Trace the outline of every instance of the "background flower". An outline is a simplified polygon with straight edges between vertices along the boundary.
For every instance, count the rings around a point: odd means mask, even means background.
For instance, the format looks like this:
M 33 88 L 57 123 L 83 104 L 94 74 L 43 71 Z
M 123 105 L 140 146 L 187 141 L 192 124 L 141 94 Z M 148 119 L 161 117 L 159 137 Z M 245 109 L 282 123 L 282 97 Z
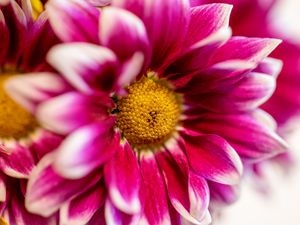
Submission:
M 45 56 L 49 48 L 58 42 L 57 38 L 50 27 L 45 15 L 42 15 L 34 22 L 31 12 L 31 4 L 27 5 L 28 1 L 11 1 L 2 1 L 0 7 L 0 104 L 1 108 L 0 117 L 0 159 L 1 179 L 1 214 L 7 221 L 11 225 L 27 224 L 31 223 L 42 224 L 47 224 L 54 218 L 45 219 L 27 212 L 24 205 L 24 196 L 28 177 L 38 160 L 45 154 L 57 147 L 61 140 L 59 136 L 51 133 L 41 128 L 31 113 L 26 110 L 16 102 L 10 98 L 6 91 L 6 81 L 17 75 L 25 76 L 29 73 L 33 73 L 40 70 L 44 70 L 51 71 L 45 60 Z

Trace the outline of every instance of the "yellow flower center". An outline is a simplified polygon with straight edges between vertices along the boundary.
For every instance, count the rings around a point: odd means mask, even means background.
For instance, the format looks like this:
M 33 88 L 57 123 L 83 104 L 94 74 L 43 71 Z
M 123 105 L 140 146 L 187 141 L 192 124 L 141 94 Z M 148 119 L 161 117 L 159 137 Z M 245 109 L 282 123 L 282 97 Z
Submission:
M 42 2 L 40 1 L 42 0 L 31 0 L 32 9 L 33 13 L 33 18 L 36 19 L 37 19 L 40 14 L 44 11 L 44 6 Z
M 31 113 L 30 113 L 21 106 L 11 99 L 7 93 L 6 93 L 4 85 L 5 85 L 5 81 L 14 76 L 10 74 L 0 74 L 0 132 L 0 138 L 10 138 L 19 139 L 23 137 L 27 137 L 29 133 L 31 133 L 38 125 L 37 121 L 34 118 Z
M 2 217 L 0 217 L 0 225 L 9 225 L 7 221 L 6 223 L 6 220 Z
M 128 87 L 128 96 L 121 98 L 117 104 L 118 115 L 117 116 L 117 124 L 123 135 L 133 147 L 140 149 L 153 149 L 158 147 L 171 137 L 178 123 L 181 112 L 181 102 L 179 96 L 159 80 L 143 77 L 141 80 L 134 83 Z

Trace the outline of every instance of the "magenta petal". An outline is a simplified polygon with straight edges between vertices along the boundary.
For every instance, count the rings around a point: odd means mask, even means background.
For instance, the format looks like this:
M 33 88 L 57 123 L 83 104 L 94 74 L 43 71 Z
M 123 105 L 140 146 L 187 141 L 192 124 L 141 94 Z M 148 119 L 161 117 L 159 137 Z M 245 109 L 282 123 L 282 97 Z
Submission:
M 214 33 L 223 28 L 227 28 L 229 24 L 229 17 L 232 9 L 232 5 L 222 4 L 210 4 L 206 5 L 202 5 L 191 9 L 191 19 L 186 37 L 185 45 L 190 46 L 204 39 Z
M 251 113 L 233 114 L 204 114 L 205 120 L 200 119 L 187 122 L 185 126 L 202 133 L 213 133 L 224 137 L 235 149 L 243 159 L 254 160 L 260 160 L 267 157 L 270 157 L 283 152 L 287 150 L 287 145 L 274 131 L 274 127 L 270 124 L 269 119 L 267 122 L 265 116 L 261 117 L 261 116 L 266 114 L 261 114 L 260 111 L 255 111 Z
M 176 161 L 180 163 L 179 167 L 172 158 L 167 153 L 162 153 L 156 154 L 156 158 L 158 162 L 164 176 L 168 194 L 171 202 L 176 211 L 181 214 L 182 217 L 194 224 L 200 224 L 203 218 L 205 213 L 208 209 L 209 195 L 208 187 L 206 182 L 204 178 L 198 177 L 189 171 L 188 163 L 183 154 L 184 153 L 177 149 L 178 153 L 173 153 L 173 157 L 177 159 Z M 182 153 L 180 155 L 179 151 Z
M 211 93 L 200 95 L 186 95 L 186 101 L 191 104 L 200 106 L 211 111 L 221 113 L 230 112 L 247 111 L 255 109 L 265 102 L 271 96 L 275 89 L 275 79 L 271 76 L 265 74 L 253 72 L 248 74 L 242 79 L 236 83 L 226 87 L 220 87 Z M 200 97 L 202 100 L 198 101 Z
M 46 8 L 49 16 L 49 20 L 55 32 L 60 38 L 63 42 L 84 42 L 99 43 L 98 34 L 98 19 L 101 12 L 91 5 L 86 1 L 76 0 L 52 0 L 47 3 Z M 59 23 L 56 21 L 60 21 Z
M 273 58 L 268 58 L 270 57 L 266 58 L 259 63 L 257 67 L 254 71 L 260 73 L 262 73 L 270 75 L 275 78 L 277 78 L 281 71 L 283 64 L 284 63 L 280 60 Z
M 141 207 L 140 198 L 139 200 L 140 182 L 141 182 L 138 162 L 137 161 L 137 156 L 131 148 L 127 141 L 124 145 L 120 146 L 115 154 L 112 159 L 107 162 L 104 167 L 104 176 L 109 192 L 111 200 L 116 207 L 123 212 L 129 214 L 133 214 L 140 213 Z
M 0 40 L 0 50 L 1 48 L 0 57 L 0 64 L 3 65 L 4 61 L 5 59 L 6 61 L 6 55 L 8 50 L 9 44 L 9 31 L 3 14 L 1 10 L 0 12 L 0 31 L 1 35 Z
M 50 98 L 58 95 L 69 90 L 69 87 L 63 79 L 55 74 L 51 73 L 45 73 L 35 73 L 23 75 L 15 76 L 6 82 L 5 87 L 10 96 L 17 102 L 31 112 L 35 112 L 37 105 L 46 100 Z
M 53 155 L 49 154 L 42 159 L 32 173 L 27 187 L 27 191 L 25 203 L 26 203 L 26 207 L 30 212 L 47 217 L 55 212 L 65 203 L 87 190 L 91 187 L 99 180 L 102 175 L 100 172 L 95 175 L 87 176 L 81 179 L 73 180 L 69 180 L 58 175 L 53 169 L 51 165 L 53 162 Z
M 107 223 L 105 217 L 105 208 L 103 205 L 101 208 L 96 211 L 94 215 L 87 224 L 88 225 L 107 225 Z
M 103 184 L 101 182 L 101 185 L 96 185 L 88 190 L 88 191 L 83 193 L 62 207 L 60 211 L 60 223 L 63 224 L 77 225 L 86 224 L 91 219 L 98 209 L 102 207 L 104 203 L 106 195 Z
M 184 135 L 184 143 L 182 143 L 185 147 L 188 157 L 191 166 L 195 173 L 213 181 L 224 184 L 235 184 L 239 181 L 243 170 L 242 163 L 238 155 L 232 147 L 222 138 L 216 135 L 206 135 L 192 136 Z
M 30 147 L 31 151 L 37 154 L 38 159 L 40 159 L 48 153 L 52 151 L 58 147 L 61 143 L 63 139 L 63 136 L 61 136 L 47 130 L 44 129 L 39 131 L 32 141 L 33 141 Z
M 20 191 L 16 193 L 12 193 L 9 207 L 7 208 L 9 220 L 9 224 L 14 225 L 28 225 L 26 224 L 35 225 L 42 225 L 40 224 L 47 225 L 51 225 L 56 224 L 58 223 L 58 219 L 56 214 L 46 217 L 46 218 L 39 215 L 31 214 L 33 213 L 28 212 L 24 205 L 24 197 L 20 190 L 16 189 L 15 191 Z
M 144 23 L 151 43 L 153 47 L 153 51 L 152 64 L 156 68 L 162 65 L 170 55 L 178 51 L 178 48 L 182 43 L 185 36 L 190 17 L 189 6 L 189 2 L 186 0 L 163 0 L 165 1 L 157 0 L 148 1 L 140 0 L 113 0 L 111 5 L 121 7 L 130 11 L 137 15 Z
M 115 84 L 115 80 L 117 79 L 119 63 L 114 53 L 107 48 L 96 45 L 84 43 L 72 43 L 68 44 L 63 44 L 57 45 L 51 49 L 47 56 L 48 62 L 56 69 L 78 90 L 87 94 L 91 94 L 95 92 L 101 92 L 106 93 L 111 91 Z
M 209 188 L 211 196 L 211 201 L 218 204 L 224 205 L 228 205 L 234 203 L 238 198 L 240 193 L 240 189 L 238 185 L 225 185 L 213 182 L 209 182 Z
M 1 164 L 0 166 L 3 172 L 8 175 L 13 177 L 20 178 L 28 178 L 28 177 L 32 170 L 35 164 L 35 160 L 33 155 L 29 148 L 21 146 L 21 145 L 16 143 L 12 148 L 7 149 L 8 153 L 0 152 L 1 155 L 0 160 Z
M 168 209 L 168 201 L 164 183 L 163 178 L 153 155 L 143 155 L 140 161 L 140 165 L 142 176 L 142 180 L 141 195 L 143 202 L 144 210 L 141 219 L 140 224 L 151 225 L 170 225 L 170 217 Z
M 100 31 L 99 35 L 100 35 L 101 44 L 113 50 L 122 62 L 132 57 L 135 52 L 141 52 L 145 55 L 145 60 L 148 61 L 149 59 L 150 47 L 147 32 L 142 21 L 136 16 L 128 11 L 112 7 L 107 7 L 109 8 L 104 8 L 100 18 Z
M 77 92 L 70 92 L 51 99 L 39 105 L 36 112 L 38 120 L 46 127 L 50 130 L 60 134 L 67 134 L 85 125 L 94 122 L 103 120 L 108 118 L 108 108 L 104 105 L 103 98 L 96 96 L 88 96 L 81 94 Z
M 9 32 L 9 42 L 6 42 L 6 44 L 9 44 L 7 53 L 5 57 L 5 60 L 7 64 L 14 64 L 12 65 L 18 64 L 22 50 L 23 50 L 26 44 L 26 38 L 25 38 L 27 30 L 28 22 L 23 10 L 22 9 L 19 4 L 15 1 L 9 1 L 9 4 L 6 5 L 1 7 L 1 10 L 5 18 Z M 5 38 L 6 34 L 4 33 L 7 31 L 4 31 L 3 38 L 4 43 L 2 44 L 5 44 Z M 1 34 L 1 39 L 2 37 L 2 32 Z M 5 49 L 4 47 L 4 51 L 5 53 Z
M 105 122 L 85 126 L 77 130 L 67 137 L 62 143 L 58 149 L 54 164 L 55 169 L 62 175 L 73 179 L 76 178 L 81 178 L 92 172 L 96 168 L 102 165 L 106 161 L 110 159 L 115 153 L 119 147 L 120 143 L 120 134 L 113 131 L 113 121 L 103 121 Z
M 106 224 L 109 225 L 134 225 L 138 224 L 139 218 L 139 214 L 135 215 L 130 215 L 126 214 L 115 207 L 113 203 L 109 200 L 107 200 L 105 206 L 105 214 Z
M 251 62 L 257 63 L 266 57 L 282 42 L 277 39 L 250 38 L 242 37 L 233 37 L 219 49 L 213 60 L 214 63 L 216 63 L 228 60 L 247 60 Z
M 175 74 L 175 78 L 179 78 L 184 77 L 185 79 L 187 73 L 194 75 L 198 73 L 202 73 L 203 70 L 208 67 L 210 61 L 215 52 L 223 43 L 229 39 L 231 35 L 231 31 L 228 29 L 222 29 L 215 33 L 214 33 L 201 42 L 201 41 L 182 53 L 168 67 L 165 73 Z M 177 82 L 172 76 L 168 76 L 168 79 L 176 81 L 175 86 Z M 178 74 L 183 74 L 179 77 Z

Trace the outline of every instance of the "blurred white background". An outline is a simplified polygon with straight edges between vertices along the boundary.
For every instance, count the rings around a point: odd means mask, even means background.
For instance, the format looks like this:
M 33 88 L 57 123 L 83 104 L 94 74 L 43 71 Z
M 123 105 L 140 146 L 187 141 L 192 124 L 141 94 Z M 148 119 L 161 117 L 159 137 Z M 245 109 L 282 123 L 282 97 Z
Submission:
M 300 225 L 300 129 L 289 137 L 289 142 L 292 147 L 297 162 L 294 168 L 290 171 L 289 175 L 283 175 L 280 171 L 275 168 L 268 170 L 268 177 L 271 187 L 271 189 L 268 196 L 258 193 L 250 182 L 246 182 L 242 190 L 241 197 L 238 202 L 224 210 L 224 214 L 220 221 L 215 221 L 214 225 Z M 298 123 L 300 127 L 300 121 Z

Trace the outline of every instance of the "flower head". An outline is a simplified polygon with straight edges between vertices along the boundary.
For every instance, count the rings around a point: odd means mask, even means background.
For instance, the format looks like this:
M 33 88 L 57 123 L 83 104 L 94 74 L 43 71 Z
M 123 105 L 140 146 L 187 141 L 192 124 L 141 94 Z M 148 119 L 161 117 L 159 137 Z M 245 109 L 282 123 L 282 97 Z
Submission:
M 28 224 L 33 220 L 40 221 L 44 224 L 48 224 L 47 220 L 31 214 L 25 210 L 24 199 L 26 180 L 37 162 L 43 155 L 57 147 L 61 139 L 58 135 L 52 134 L 41 127 L 33 115 L 9 96 L 6 89 L 6 82 L 18 75 L 24 76 L 28 73 L 33 73 L 40 70 L 50 71 L 50 67 L 45 60 L 45 56 L 50 47 L 59 41 L 50 27 L 44 14 L 34 21 L 31 12 L 31 5 L 24 1 L 11 1 L 2 1 L 0 5 L 0 105 L 1 109 L 0 116 L 0 165 L 1 201 L 0 217 L 4 217 L 9 224 Z
M 47 55 L 48 63 L 59 73 L 51 76 L 59 88 L 54 86 L 41 89 L 42 82 L 35 82 L 35 86 L 30 85 L 34 77 L 18 77 L 8 83 L 11 95 L 34 113 L 43 126 L 66 137 L 56 151 L 44 157 L 33 172 L 29 181 L 26 205 L 30 211 L 47 217 L 61 208 L 63 221 L 86 223 L 96 217 L 108 224 L 130 223 L 138 221 L 142 224 L 181 224 L 187 221 L 197 224 L 210 224 L 208 182 L 224 185 L 238 184 L 242 170 L 242 159 L 246 161 L 260 160 L 286 150 L 285 144 L 276 133 L 265 125 L 270 119 L 266 113 L 257 108 L 270 97 L 274 89 L 278 61 L 266 58 L 281 41 L 270 39 L 232 37 L 228 24 L 231 6 L 224 4 L 201 5 L 191 8 L 187 0 L 156 0 L 152 1 L 126 0 L 115 0 L 101 11 L 80 0 L 66 1 L 51 0 L 46 6 L 53 29 L 63 42 L 74 42 L 57 45 Z M 29 94 L 21 89 L 29 86 L 36 95 Z M 53 95 L 39 100 L 49 91 Z M 62 23 L 54 23 L 58 18 Z

